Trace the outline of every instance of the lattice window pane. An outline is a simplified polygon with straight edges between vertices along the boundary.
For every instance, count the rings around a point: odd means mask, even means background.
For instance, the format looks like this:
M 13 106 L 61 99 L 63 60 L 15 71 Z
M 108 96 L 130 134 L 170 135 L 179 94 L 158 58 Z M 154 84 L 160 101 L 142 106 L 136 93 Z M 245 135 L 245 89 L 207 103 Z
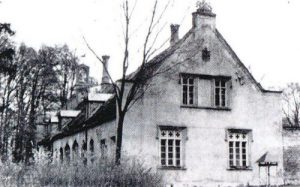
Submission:
M 181 151 L 181 131 L 175 130 L 165 130 L 160 132 L 160 149 L 161 165 L 164 166 L 175 166 L 180 167 L 181 165 L 181 158 L 182 160 Z M 162 135 L 165 134 L 164 136 Z
M 228 150 L 229 156 L 228 158 L 229 162 L 229 166 L 232 167 L 247 167 L 248 165 L 248 147 L 247 149 L 248 143 L 248 135 L 245 133 L 228 133 L 228 139 L 231 141 L 228 141 L 228 145 L 229 151 Z

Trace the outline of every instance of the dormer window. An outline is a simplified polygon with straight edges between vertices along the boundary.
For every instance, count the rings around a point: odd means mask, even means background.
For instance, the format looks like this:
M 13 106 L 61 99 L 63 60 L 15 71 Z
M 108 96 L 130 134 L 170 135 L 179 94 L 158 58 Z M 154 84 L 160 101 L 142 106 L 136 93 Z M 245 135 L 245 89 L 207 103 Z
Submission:
M 205 47 L 202 51 L 202 60 L 206 62 L 210 60 L 210 51 Z

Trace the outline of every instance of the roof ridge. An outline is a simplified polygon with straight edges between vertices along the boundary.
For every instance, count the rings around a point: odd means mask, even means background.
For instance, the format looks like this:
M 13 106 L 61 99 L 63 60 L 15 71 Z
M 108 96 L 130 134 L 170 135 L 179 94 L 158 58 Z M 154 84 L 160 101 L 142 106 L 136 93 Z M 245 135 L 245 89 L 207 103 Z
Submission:
M 150 60 L 144 64 L 146 69 L 150 67 L 152 65 L 156 65 L 164 60 L 168 57 L 173 54 L 174 51 L 178 49 L 181 44 L 188 38 L 189 35 L 193 33 L 193 28 L 191 28 L 182 38 L 177 41 L 174 45 L 170 46 L 155 56 Z M 135 78 L 136 74 L 137 74 L 141 67 L 141 64 L 135 71 L 126 76 L 125 80 L 133 81 L 131 80 Z

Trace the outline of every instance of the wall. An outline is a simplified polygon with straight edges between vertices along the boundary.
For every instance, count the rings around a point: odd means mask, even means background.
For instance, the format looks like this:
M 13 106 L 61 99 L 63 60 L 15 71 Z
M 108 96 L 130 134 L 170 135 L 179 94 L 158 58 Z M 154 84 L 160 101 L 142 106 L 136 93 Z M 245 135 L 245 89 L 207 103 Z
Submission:
M 288 128 L 283 130 L 283 144 L 284 164 L 285 174 L 284 172 L 285 183 L 290 184 L 299 184 L 300 182 L 300 129 L 288 129 Z
M 115 145 L 111 137 L 115 136 L 115 121 L 111 121 L 100 125 L 96 127 L 86 130 L 88 131 L 83 131 L 57 140 L 53 142 L 53 157 L 58 163 L 60 158 L 59 155 L 59 151 L 61 147 L 65 150 L 65 146 L 68 144 L 70 146 L 71 156 L 71 160 L 74 160 L 75 156 L 72 149 L 75 139 L 77 143 L 79 148 L 77 156 L 81 156 L 83 154 L 87 156 L 89 163 L 93 158 L 94 160 L 101 157 L 101 153 L 100 142 L 103 139 L 105 139 L 106 145 L 106 149 L 107 153 L 105 156 L 112 159 L 115 148 Z M 94 154 L 92 154 L 90 144 L 90 142 L 93 138 L 94 144 Z M 89 142 L 87 144 L 87 152 L 84 152 L 83 147 L 83 146 L 85 142 Z M 64 151 L 64 161 L 66 157 L 66 156 Z

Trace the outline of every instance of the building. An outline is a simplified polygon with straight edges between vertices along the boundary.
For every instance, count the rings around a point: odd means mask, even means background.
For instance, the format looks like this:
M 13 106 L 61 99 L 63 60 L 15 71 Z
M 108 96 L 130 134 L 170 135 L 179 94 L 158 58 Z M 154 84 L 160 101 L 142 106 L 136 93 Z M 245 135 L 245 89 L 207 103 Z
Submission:
M 300 157 L 299 159 L 300 151 L 300 127 L 298 126 L 292 126 L 288 121 L 287 123 L 287 118 L 283 118 L 283 152 L 284 164 L 283 162 L 284 168 L 284 182 L 287 184 L 296 184 L 294 185 L 300 184 Z
M 150 61 L 147 67 L 152 69 L 147 73 L 164 72 L 159 73 L 150 80 L 150 86 L 139 101 L 133 105 L 125 117 L 124 124 L 122 146 L 122 156 L 127 158 L 132 156 L 141 158 L 146 165 L 162 172 L 168 186 L 225 186 L 283 184 L 283 162 L 281 109 L 280 100 L 281 92 L 266 90 L 257 82 L 216 28 L 216 16 L 209 5 L 204 3 L 193 13 L 192 28 L 180 40 L 178 36 L 179 25 L 171 25 L 171 39 L 169 47 Z M 43 145 L 50 145 L 53 155 L 56 161 L 75 159 L 83 155 L 92 160 L 96 154 L 101 157 L 113 157 L 115 153 L 116 131 L 116 105 L 104 70 L 102 89 L 96 96 L 96 103 L 85 96 L 84 104 L 80 103 L 76 109 L 79 113 L 63 127 L 63 131 L 40 143 Z M 93 106 L 94 109 L 90 110 L 88 106 Z M 161 71 L 169 68 L 171 71 Z M 126 77 L 132 80 L 134 76 Z

